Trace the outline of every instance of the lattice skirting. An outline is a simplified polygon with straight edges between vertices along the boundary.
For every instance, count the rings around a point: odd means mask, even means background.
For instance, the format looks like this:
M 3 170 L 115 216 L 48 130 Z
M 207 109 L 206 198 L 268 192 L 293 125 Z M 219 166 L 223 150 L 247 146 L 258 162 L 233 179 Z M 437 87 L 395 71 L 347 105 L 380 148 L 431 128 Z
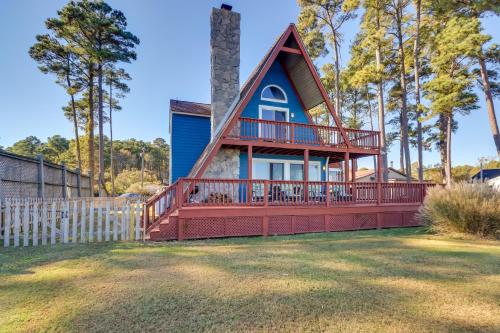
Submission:
M 160 230 L 151 235 L 152 240 L 196 239 L 245 236 L 287 235 L 294 234 L 319 232 L 348 231 L 368 229 L 401 227 L 418 226 L 419 222 L 415 212 L 382 212 L 378 213 L 358 213 L 335 215 L 316 215 L 306 216 L 302 215 L 292 216 L 287 215 L 279 216 L 229 216 L 184 218 L 180 224 L 177 216 L 170 217 L 168 221 L 159 225 Z

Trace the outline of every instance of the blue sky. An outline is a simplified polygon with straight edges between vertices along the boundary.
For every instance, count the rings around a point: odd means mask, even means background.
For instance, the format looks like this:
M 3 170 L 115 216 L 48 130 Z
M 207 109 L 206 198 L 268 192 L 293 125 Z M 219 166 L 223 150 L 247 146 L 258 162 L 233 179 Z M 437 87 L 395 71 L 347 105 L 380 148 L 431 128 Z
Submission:
M 177 0 L 162 1 L 158 0 L 107 0 L 110 5 L 123 11 L 128 19 L 129 29 L 142 40 L 137 50 L 138 60 L 125 67 L 134 80 L 130 83 L 131 93 L 122 101 L 123 111 L 114 115 L 114 137 L 119 139 L 134 138 L 150 141 L 157 137 L 168 139 L 168 106 L 170 98 L 206 102 L 210 101 L 209 19 L 211 7 L 220 5 L 223 1 L 193 0 L 189 1 Z M 45 31 L 44 22 L 46 18 L 55 16 L 57 10 L 67 2 L 62 0 L 1 0 L 0 5 L 0 36 L 3 46 L 0 58 L 0 145 L 6 147 L 29 135 L 34 135 L 43 140 L 52 135 L 59 134 L 69 138 L 73 136 L 71 123 L 64 118 L 61 109 L 68 99 L 63 89 L 55 84 L 53 76 L 42 74 L 27 53 L 37 34 Z M 263 0 L 241 1 L 226 1 L 242 14 L 241 29 L 241 80 L 244 81 L 251 71 L 274 41 L 290 23 L 296 21 L 299 10 L 294 0 Z M 480 156 L 495 156 L 495 150 L 487 118 L 483 95 L 479 95 L 481 108 L 468 116 L 459 118 L 459 129 L 453 138 L 453 164 L 476 164 Z M 349 58 L 348 46 L 359 26 L 356 20 L 344 26 L 345 41 L 342 51 L 342 63 L 346 65 Z M 500 43 L 499 18 L 489 18 L 483 21 L 486 32 L 493 35 L 493 40 Z M 424 154 L 426 164 L 438 163 L 439 159 L 436 151 Z M 395 145 L 388 158 L 398 165 L 398 149 Z M 416 160 L 416 152 L 412 152 L 412 159 Z

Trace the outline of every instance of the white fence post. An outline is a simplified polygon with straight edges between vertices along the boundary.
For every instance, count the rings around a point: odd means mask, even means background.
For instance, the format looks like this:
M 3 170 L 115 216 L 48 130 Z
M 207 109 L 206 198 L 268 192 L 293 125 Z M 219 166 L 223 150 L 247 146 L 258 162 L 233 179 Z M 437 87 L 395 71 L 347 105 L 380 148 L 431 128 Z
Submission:
M 116 202 L 114 203 L 113 220 L 113 240 L 116 241 L 118 240 L 118 211 Z
M 38 208 L 39 202 L 37 201 L 35 201 L 33 205 L 33 220 L 32 218 L 33 224 L 33 231 L 32 242 L 33 246 L 37 246 L 38 244 L 38 231 L 39 217 Z
M 84 200 L 82 200 L 81 207 L 81 214 L 80 233 L 80 241 L 81 243 L 85 243 L 86 241 L 86 201 Z
M 56 201 L 54 201 L 52 202 L 51 213 L 51 245 L 57 244 L 56 243 L 56 218 L 57 220 L 56 213 Z
M 94 200 L 91 200 L 89 210 L 89 236 L 88 238 L 89 242 L 93 242 L 94 236 Z
M 19 246 L 20 228 L 20 200 L 16 200 L 15 202 L 14 215 L 14 247 L 18 247 Z
M 4 238 L 4 247 L 8 247 L 10 244 L 11 221 L 11 201 L 9 200 L 5 200 L 5 210 L 4 215 L 5 213 Z
M 140 240 L 140 226 L 141 220 L 140 215 L 141 211 L 140 202 L 138 202 L 136 203 L 135 212 L 135 240 Z
M 78 234 L 78 202 L 79 201 L 75 200 L 73 202 L 73 206 L 72 229 L 72 242 L 75 243 L 77 242 Z
M 102 202 L 100 199 L 98 202 L 97 221 L 97 241 L 100 242 L 102 241 Z
M 105 228 L 105 241 L 109 241 L 110 239 L 110 201 L 108 198 L 106 201 L 106 209 Z
M 47 203 L 45 202 L 43 202 L 42 207 L 42 245 L 46 245 L 47 243 L 47 236 L 48 222 L 48 218 L 47 213 L 48 215 Z
M 70 206 L 69 201 L 67 201 L 65 200 L 63 204 L 64 206 L 64 228 L 63 230 L 64 234 L 63 241 L 64 243 L 68 243 L 69 241 L 69 228 L 70 220 L 69 216 L 70 210 Z
M 23 240 L 23 246 L 25 247 L 29 246 L 29 242 L 30 224 L 30 203 L 29 199 L 25 199 L 24 201 L 23 199 L 24 205 L 22 218 Z

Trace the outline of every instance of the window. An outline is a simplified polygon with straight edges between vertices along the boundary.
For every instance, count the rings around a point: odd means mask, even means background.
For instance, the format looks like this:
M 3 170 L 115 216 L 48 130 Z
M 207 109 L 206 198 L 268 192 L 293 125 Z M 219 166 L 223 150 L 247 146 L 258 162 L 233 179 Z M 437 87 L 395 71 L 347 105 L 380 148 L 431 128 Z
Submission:
M 290 164 L 290 180 L 303 180 L 303 164 L 302 164 L 292 163 L 294 164 Z
M 303 161 L 289 160 L 283 160 L 259 158 L 254 158 L 252 162 L 252 174 L 254 179 L 281 180 L 294 180 L 299 181 L 303 180 L 304 174 L 304 168 Z M 319 161 L 309 161 L 309 181 L 321 181 L 321 165 Z
M 284 91 L 279 87 L 275 85 L 269 85 L 264 88 L 262 92 L 261 97 L 262 100 L 275 102 L 286 103 L 287 101 L 287 97 Z

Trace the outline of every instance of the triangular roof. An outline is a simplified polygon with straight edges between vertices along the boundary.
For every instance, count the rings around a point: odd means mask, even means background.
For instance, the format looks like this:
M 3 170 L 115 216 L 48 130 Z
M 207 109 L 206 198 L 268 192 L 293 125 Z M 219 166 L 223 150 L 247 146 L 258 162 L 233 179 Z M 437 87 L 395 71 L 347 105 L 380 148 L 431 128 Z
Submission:
M 345 132 L 316 70 L 309 56 L 294 24 L 290 24 L 287 28 L 274 44 L 254 70 L 241 88 L 239 95 L 227 112 L 225 118 L 212 136 L 212 140 L 207 146 L 194 165 L 188 177 L 201 177 L 215 155 L 222 145 L 222 141 L 235 125 L 238 118 L 254 94 L 260 83 L 267 73 L 272 64 L 278 59 L 289 74 L 288 77 L 291 82 L 297 89 L 297 93 L 306 111 L 324 102 L 333 118 L 348 148 L 352 146 Z

